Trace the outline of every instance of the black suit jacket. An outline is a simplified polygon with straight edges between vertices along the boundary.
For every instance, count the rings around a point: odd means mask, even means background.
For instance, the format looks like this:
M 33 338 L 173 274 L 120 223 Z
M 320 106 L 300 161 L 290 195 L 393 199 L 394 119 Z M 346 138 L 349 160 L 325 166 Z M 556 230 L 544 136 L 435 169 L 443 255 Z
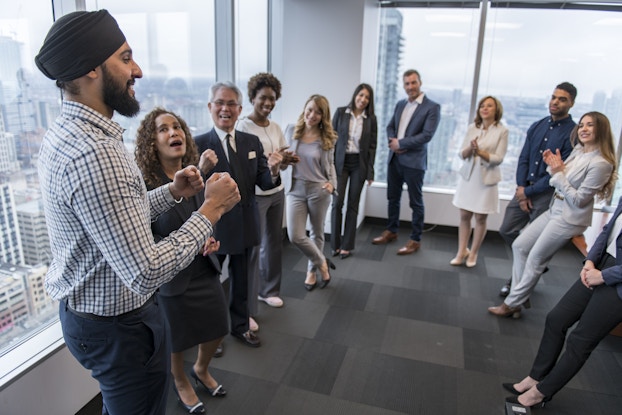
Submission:
M 203 256 L 200 252 L 190 265 L 181 271 L 169 282 L 161 286 L 159 290 L 161 296 L 175 296 L 184 293 L 187 289 L 193 277 L 202 276 L 213 278 L 218 278 L 221 272 L 219 261 L 211 255 Z M 191 215 L 195 211 L 200 207 L 203 202 L 203 193 L 199 192 L 194 196 L 186 199 L 181 203 L 174 206 L 169 210 L 161 214 L 157 218 L 151 225 L 155 240 L 158 241 L 166 237 L 171 233 L 179 229 Z M 161 171 L 161 177 L 164 183 L 169 182 L 171 180 Z
M 248 197 L 237 204 L 216 223 L 214 231 L 215 238 L 220 242 L 220 249 L 216 254 L 242 254 L 244 250 L 260 243 L 260 232 L 259 215 L 255 198 L 255 185 L 266 191 L 280 185 L 280 176 L 274 183 L 258 136 L 235 130 L 236 153 L 242 167 Z M 195 140 L 200 154 L 207 149 L 212 149 L 218 157 L 218 164 L 205 176 L 208 177 L 215 172 L 229 172 L 240 187 L 240 183 L 233 173 L 220 140 L 216 132 L 213 128 L 210 132 L 196 137 Z
M 375 116 L 367 116 L 363 121 L 363 127 L 361 137 L 359 143 L 359 166 L 361 173 L 361 177 L 365 180 L 374 180 L 374 165 L 377 142 L 377 122 Z M 343 169 L 349 134 L 351 114 L 345 111 L 349 107 L 341 107 L 336 110 L 332 122 L 334 130 L 338 133 L 338 139 L 335 146 L 335 165 L 337 177 L 341 175 Z

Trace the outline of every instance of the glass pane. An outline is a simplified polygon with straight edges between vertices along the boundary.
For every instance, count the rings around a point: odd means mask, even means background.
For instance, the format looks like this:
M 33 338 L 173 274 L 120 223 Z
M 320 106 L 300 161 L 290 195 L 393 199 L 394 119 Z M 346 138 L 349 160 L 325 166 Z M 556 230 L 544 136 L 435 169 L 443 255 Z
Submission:
M 236 83 L 244 94 L 243 113 L 246 114 L 251 112 L 252 108 L 248 101 L 247 92 L 247 84 L 250 77 L 259 72 L 266 72 L 268 69 L 268 0 L 236 0 L 235 5 L 235 40 L 236 60 L 235 64 L 236 70 Z
M 89 10 L 106 9 L 113 15 L 118 22 L 134 52 L 134 57 L 143 70 L 143 78 L 137 81 L 135 87 L 137 97 L 141 104 L 141 113 L 131 119 L 115 115 L 115 120 L 125 128 L 124 141 L 132 151 L 138 124 L 143 117 L 156 106 L 162 106 L 183 116 L 193 133 L 202 133 L 213 127 L 207 108 L 209 97 L 209 88 L 215 80 L 214 0 L 197 1 L 189 0 L 177 0 L 173 3 L 167 2 L 155 2 L 148 0 L 98 0 L 86 3 Z
M 422 89 L 427 97 L 441 105 L 441 122 L 432 140 L 428 145 L 428 168 L 424 185 L 452 189 L 457 184 L 456 163 L 458 148 L 462 141 L 467 127 L 479 22 L 479 11 L 475 9 L 444 9 L 402 8 L 392 9 L 384 8 L 381 14 L 378 73 L 376 89 L 376 111 L 379 127 L 377 156 L 375 166 L 377 181 L 386 181 L 387 155 L 386 126 L 393 113 L 396 102 L 406 96 L 402 84 L 402 73 L 407 69 L 416 69 L 421 73 Z
M 34 64 L 34 59 L 52 22 L 52 10 L 49 0 L 23 0 L 5 3 L 0 10 L 0 357 L 57 318 L 57 307 L 47 294 L 43 285 L 50 257 L 50 250 L 46 224 L 40 200 L 36 167 L 37 156 L 41 140 L 47 128 L 60 112 L 60 94 L 53 82 L 43 76 Z
M 622 17 L 616 12 L 565 10 L 495 9 L 489 10 L 479 96 L 490 94 L 498 96 L 504 105 L 504 119 L 510 130 L 509 143 L 506 159 L 502 165 L 504 182 L 499 184 L 500 193 L 513 194 L 515 187 L 514 177 L 517 159 L 523 144 L 526 131 L 532 123 L 548 115 L 548 100 L 556 84 L 566 81 L 573 83 L 578 89 L 576 103 L 570 112 L 575 121 L 587 111 L 595 110 L 603 113 L 611 120 L 614 136 L 618 139 L 622 126 L 622 82 L 619 75 L 622 71 L 622 58 L 619 41 L 622 37 Z M 622 183 L 619 179 L 613 201 L 617 203 L 622 187 Z M 563 22 L 563 35 L 558 34 L 555 22 Z

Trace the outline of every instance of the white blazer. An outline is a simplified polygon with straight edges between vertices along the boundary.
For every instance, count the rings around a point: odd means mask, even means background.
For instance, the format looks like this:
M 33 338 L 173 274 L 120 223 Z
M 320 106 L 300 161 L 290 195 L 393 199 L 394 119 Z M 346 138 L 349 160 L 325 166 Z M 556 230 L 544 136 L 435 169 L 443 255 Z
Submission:
M 508 129 L 503 125 L 499 123 L 489 126 L 486 132 L 472 124 L 468 128 L 467 132 L 458 155 L 462 158 L 463 150 L 470 149 L 472 140 L 477 138 L 479 149 L 489 152 L 489 161 L 487 162 L 480 157 L 476 157 L 474 168 L 480 168 L 482 180 L 485 185 L 494 185 L 501 181 L 502 177 L 499 165 L 501 164 L 507 151 L 508 139 Z M 472 155 L 465 159 L 465 163 L 473 163 Z

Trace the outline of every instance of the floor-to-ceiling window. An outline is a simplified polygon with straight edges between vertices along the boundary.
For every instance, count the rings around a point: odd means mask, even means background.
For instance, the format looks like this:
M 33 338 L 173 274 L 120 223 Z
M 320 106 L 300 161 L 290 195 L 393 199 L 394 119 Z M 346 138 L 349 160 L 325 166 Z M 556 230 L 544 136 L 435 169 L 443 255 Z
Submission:
M 131 152 L 137 127 L 144 115 L 157 105 L 177 112 L 186 120 L 194 133 L 206 132 L 213 125 L 208 110 L 209 88 L 216 78 L 216 62 L 219 58 L 216 48 L 215 2 L 233 8 L 234 1 L 240 5 L 239 21 L 232 18 L 224 24 L 234 28 L 238 24 L 249 24 L 255 18 L 265 23 L 254 25 L 248 33 L 240 29 L 240 55 L 232 58 L 241 60 L 234 66 L 240 69 L 237 76 L 244 77 L 249 73 L 267 69 L 267 1 L 253 2 L 246 0 L 177 0 L 173 2 L 161 0 L 78 0 L 74 1 L 15 0 L 0 7 L 0 386 L 19 369 L 21 364 L 36 356 L 51 343 L 36 336 L 55 325 L 58 305 L 48 297 L 44 288 L 44 279 L 50 259 L 49 240 L 40 198 L 36 168 L 39 145 L 46 130 L 60 112 L 61 96 L 53 81 L 44 77 L 36 67 L 33 60 L 54 18 L 79 9 L 89 10 L 106 9 L 115 17 L 124 33 L 144 76 L 135 83 L 136 94 L 141 104 L 141 113 L 132 119 L 117 115 L 113 118 L 125 128 L 124 142 Z M 258 61 L 251 52 L 253 48 L 262 50 L 263 61 Z M 59 342 L 60 333 L 55 329 L 49 342 Z
M 460 164 L 457 153 L 473 112 L 472 101 L 486 95 L 495 95 L 504 105 L 504 122 L 510 130 L 509 147 L 502 168 L 504 181 L 499 185 L 501 195 L 512 196 L 515 186 L 514 176 L 518 157 L 528 127 L 534 122 L 548 115 L 548 100 L 556 85 L 564 81 L 572 82 L 578 88 L 578 97 L 570 113 L 575 120 L 589 110 L 601 111 L 611 119 L 614 135 L 618 139 L 622 128 L 622 80 L 618 75 L 622 70 L 622 51 L 616 40 L 622 38 L 622 15 L 614 5 L 589 11 L 591 5 L 584 3 L 581 9 L 567 9 L 549 4 L 549 9 L 530 7 L 513 8 L 511 3 L 504 2 L 502 7 L 493 2 L 486 3 L 485 21 L 481 22 L 483 4 L 479 2 L 464 2 L 465 8 L 426 7 L 433 3 L 425 2 L 425 7 L 383 8 L 382 13 L 381 34 L 377 86 L 379 99 L 383 96 L 383 127 L 379 135 L 380 143 L 386 136 L 384 129 L 396 101 L 405 96 L 401 84 L 401 73 L 411 67 L 420 70 L 423 82 L 422 91 L 442 106 L 441 122 L 428 150 L 429 163 L 425 183 L 428 189 L 453 190 L 457 182 L 457 171 Z M 377 166 L 385 166 L 386 152 L 378 151 Z M 478 41 L 482 46 L 481 60 L 476 59 Z M 377 180 L 385 180 L 384 171 L 378 168 Z M 409 2 L 420 7 L 423 2 Z M 473 85 L 479 88 L 473 92 Z

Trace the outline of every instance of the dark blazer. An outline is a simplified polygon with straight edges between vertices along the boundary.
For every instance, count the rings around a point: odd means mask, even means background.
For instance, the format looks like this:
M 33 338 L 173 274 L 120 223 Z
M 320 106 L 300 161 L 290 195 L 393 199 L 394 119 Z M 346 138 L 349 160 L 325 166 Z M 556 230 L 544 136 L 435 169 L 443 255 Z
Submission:
M 218 278 L 221 272 L 221 270 L 218 260 L 211 255 L 204 256 L 200 252 L 188 267 L 179 272 L 172 280 L 167 283 L 162 285 L 159 290 L 161 296 L 174 296 L 183 294 L 187 289 L 193 277 L 202 276 L 210 278 Z M 199 192 L 194 196 L 186 199 L 160 215 L 157 218 L 151 225 L 155 240 L 158 241 L 166 237 L 171 233 L 179 229 L 191 215 L 194 211 L 198 210 L 203 202 L 203 193 Z M 171 180 L 162 171 L 161 176 L 164 184 Z
M 255 184 L 265 191 L 280 185 L 280 177 L 273 183 L 271 175 L 261 143 L 257 136 L 235 130 L 236 152 L 245 174 L 245 183 L 248 196 L 247 200 L 242 200 L 237 204 L 216 223 L 214 230 L 214 236 L 220 243 L 220 249 L 216 254 L 243 254 L 245 249 L 260 244 L 259 215 L 255 195 Z M 218 157 L 218 164 L 205 176 L 208 177 L 215 172 L 228 172 L 238 183 L 238 179 L 233 174 L 220 140 L 215 130 L 213 129 L 207 133 L 194 138 L 200 154 L 207 149 L 212 149 Z
M 616 220 L 622 212 L 622 196 L 618 202 L 618 206 L 615 212 L 596 240 L 589 252 L 586 259 L 591 261 L 598 267 L 601 260 L 605 256 L 609 237 L 614 227 Z M 616 236 L 616 265 L 602 270 L 602 275 L 606 285 L 612 286 L 616 285 L 618 296 L 622 299 L 622 233 Z
M 377 121 L 375 116 L 367 116 L 363 121 L 363 127 L 361 137 L 359 143 L 359 168 L 361 173 L 361 177 L 365 180 L 374 180 L 374 165 L 377 142 Z M 345 110 L 349 107 L 339 107 L 334 114 L 332 122 L 334 130 L 338 133 L 338 139 L 335 146 L 335 166 L 337 176 L 341 175 L 343 169 L 349 134 L 351 114 Z
M 398 159 L 403 166 L 422 170 L 427 170 L 427 144 L 432 138 L 440 122 L 440 105 L 424 96 L 423 101 L 416 109 L 405 131 L 405 136 L 399 141 L 400 145 L 400 149 L 406 150 L 406 153 L 401 153 Z M 392 138 L 401 138 L 397 136 L 400 119 L 407 102 L 406 98 L 397 103 L 392 117 L 387 127 L 387 139 Z M 388 162 L 390 163 L 395 152 L 389 150 Z

